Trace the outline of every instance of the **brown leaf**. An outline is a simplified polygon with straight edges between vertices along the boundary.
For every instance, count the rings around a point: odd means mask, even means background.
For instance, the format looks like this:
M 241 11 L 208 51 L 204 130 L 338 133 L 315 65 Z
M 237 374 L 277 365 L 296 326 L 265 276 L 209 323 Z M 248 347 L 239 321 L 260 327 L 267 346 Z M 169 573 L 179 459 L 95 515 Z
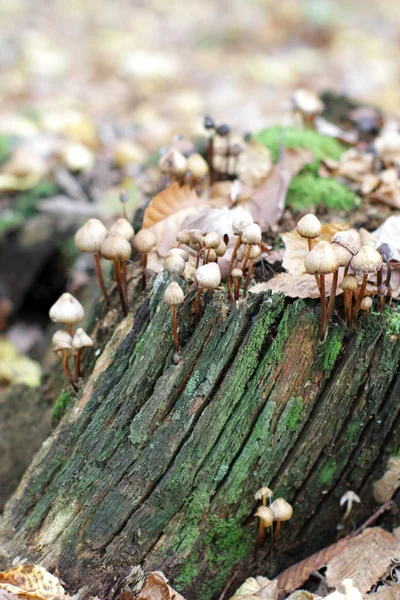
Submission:
M 19 600 L 31 599 L 38 600 L 66 600 L 70 598 L 65 592 L 57 578 L 41 566 L 28 564 L 22 564 L 0 573 L 0 590 L 4 590 L 18 596 Z
M 393 250 L 393 258 L 398 261 L 400 261 L 400 215 L 394 215 L 387 218 L 373 233 L 376 239 L 378 244 L 383 243 L 389 243 Z
M 168 585 L 168 581 L 161 571 L 154 571 L 147 576 L 145 585 L 137 597 L 137 600 L 183 600 L 185 599 Z
M 369 591 L 372 587 L 386 571 L 393 559 L 400 557 L 400 545 L 392 534 L 379 527 L 376 527 L 367 529 L 362 533 L 349 541 L 345 548 L 338 554 L 334 558 L 329 561 L 326 576 L 328 585 L 337 588 L 344 579 L 352 579 L 362 593 Z
M 365 597 L 368 600 L 399 600 L 400 596 L 400 584 L 399 583 L 386 587 L 380 590 Z
M 371 193 L 366 196 L 370 199 L 376 200 L 398 209 L 400 208 L 400 183 L 398 177 L 397 168 L 391 168 L 385 170 L 380 173 L 380 185 Z
M 246 598 L 246 600 L 262 600 L 266 599 L 271 600 L 278 600 L 278 589 L 276 580 L 272 580 L 272 581 L 265 577 L 258 576 L 254 578 L 252 577 L 245 580 L 245 581 L 237 590 L 230 600 L 234 600 L 242 598 Z
M 388 460 L 388 467 L 382 478 L 375 482 L 373 486 L 373 494 L 376 501 L 380 503 L 384 503 L 392 498 L 394 494 L 400 486 L 400 458 L 393 457 Z
M 327 564 L 331 559 L 342 551 L 348 543 L 348 538 L 343 538 L 336 543 L 323 549 L 300 562 L 290 567 L 281 573 L 277 579 L 279 589 L 291 592 L 295 590 L 303 584 L 314 570 L 318 570 Z
M 259 143 L 252 141 L 244 149 L 240 154 L 238 160 L 236 172 L 240 181 L 250 186 L 257 186 L 261 184 L 266 177 L 268 177 L 273 169 L 273 164 L 270 151 L 266 147 Z
M 293 230 L 289 232 L 281 234 L 283 240 L 285 245 L 285 252 L 282 265 L 289 274 L 294 275 L 305 273 L 304 261 L 305 257 L 308 252 L 308 242 L 298 234 L 296 230 Z M 344 223 L 330 223 L 322 225 L 321 235 L 314 242 L 323 240 L 331 242 L 332 236 L 338 231 L 341 231 L 349 229 L 348 225 Z
M 269 290 L 275 293 L 282 292 L 285 296 L 293 298 L 319 298 L 320 296 L 316 283 L 315 276 L 306 274 L 300 275 L 291 275 L 287 273 L 280 273 L 268 281 L 256 284 L 249 289 L 249 293 L 256 293 Z M 327 298 L 330 294 L 333 276 L 330 274 L 325 277 L 326 289 Z M 340 295 L 342 292 L 340 285 L 343 275 L 339 270 L 338 285 L 335 295 Z

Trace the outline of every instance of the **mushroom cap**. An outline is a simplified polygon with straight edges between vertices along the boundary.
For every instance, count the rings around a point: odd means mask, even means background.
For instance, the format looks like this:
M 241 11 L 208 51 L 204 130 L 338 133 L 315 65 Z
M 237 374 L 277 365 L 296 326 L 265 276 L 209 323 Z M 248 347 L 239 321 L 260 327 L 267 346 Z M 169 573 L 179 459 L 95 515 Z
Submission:
M 147 254 L 152 251 L 157 242 L 157 239 L 153 232 L 148 229 L 141 229 L 134 238 L 132 243 L 133 247 L 138 253 L 143 254 Z
M 77 350 L 87 347 L 92 347 L 93 345 L 93 341 L 90 337 L 84 330 L 83 328 L 78 328 L 72 340 L 72 346 Z
M 266 506 L 259 506 L 256 511 L 255 513 L 255 517 L 259 517 L 263 521 L 264 527 L 270 527 L 272 524 L 274 520 L 274 514 L 271 509 Z
M 173 254 L 168 256 L 163 262 L 163 269 L 170 273 L 176 273 L 180 275 L 184 274 L 186 262 L 181 255 Z
M 354 584 L 353 580 L 351 579 L 344 579 L 342 582 L 345 591 L 344 594 L 344 600 L 363 600 L 363 597 L 360 591 Z
M 317 217 L 313 214 L 309 213 L 302 217 L 297 224 L 297 231 L 300 236 L 304 238 L 314 239 L 320 235 L 321 231 L 321 223 Z
M 195 278 L 199 286 L 199 287 L 207 289 L 216 289 L 219 285 L 221 281 L 221 274 L 219 266 L 215 262 L 211 262 L 198 268 L 195 273 Z
M 291 99 L 294 110 L 295 109 L 306 115 L 313 115 L 320 114 L 324 109 L 324 104 L 317 95 L 313 92 L 303 88 L 298 89 L 292 94 Z
M 255 500 L 262 500 L 264 496 L 265 497 L 271 498 L 273 495 L 273 493 L 271 489 L 265 486 L 264 486 L 257 490 L 257 491 L 254 496 Z
M 393 250 L 390 244 L 386 243 L 381 243 L 376 249 L 380 254 L 384 262 L 386 263 L 392 259 L 393 255 Z
M 242 244 L 238 249 L 236 255 L 236 257 L 237 261 L 242 262 L 244 259 L 246 254 L 246 250 L 244 245 Z
M 56 322 L 71 325 L 81 321 L 84 316 L 84 311 L 83 307 L 77 299 L 69 293 L 63 293 L 53 306 L 50 308 L 49 315 L 50 319 Z
M 372 307 L 373 301 L 371 297 L 369 296 L 365 296 L 362 300 L 360 306 L 362 310 L 368 310 Z
M 274 520 L 279 521 L 283 521 L 290 520 L 292 516 L 293 512 L 293 508 L 285 499 L 281 498 L 276 498 L 270 506 L 270 508 L 274 515 Z
M 75 354 L 75 350 L 74 350 L 73 346 L 65 341 L 60 341 L 59 343 L 53 346 L 53 353 L 57 355 L 57 356 L 61 356 L 63 351 L 67 351 L 67 354 Z
M 378 296 L 386 296 L 386 295 L 388 292 L 388 288 L 386 284 L 383 283 L 378 286 L 377 291 Z
M 204 177 L 208 174 L 209 170 L 208 164 L 202 156 L 198 153 L 194 153 L 188 157 L 187 162 L 187 170 L 191 172 L 193 177 L 197 179 Z
M 337 242 L 332 242 L 331 245 L 332 249 L 333 249 L 337 259 L 339 266 L 348 266 L 353 258 L 353 254 L 346 248 L 344 246 Z
M 117 234 L 129 241 L 133 238 L 134 234 L 134 230 L 128 220 L 124 218 L 119 218 L 111 227 L 109 231 L 109 236 Z
M 221 239 L 219 246 L 215 249 L 218 258 L 224 256 L 227 250 L 227 244 L 222 240 Z
M 170 306 L 176 306 L 182 304 L 184 301 L 184 294 L 182 289 L 177 282 L 171 282 L 166 289 L 163 296 L 163 299 L 166 304 Z
M 259 244 L 261 241 L 262 234 L 260 226 L 256 223 L 252 223 L 252 224 L 248 226 L 243 230 L 242 235 L 242 239 L 243 243 L 248 244 Z
M 331 242 L 337 243 L 342 245 L 354 255 L 358 253 L 361 248 L 361 238 L 359 232 L 354 229 L 349 230 L 336 232 L 332 237 Z
M 176 238 L 177 240 L 177 242 L 187 245 L 190 243 L 190 235 L 188 230 L 183 230 L 179 232 L 178 233 Z
M 61 330 L 56 331 L 52 337 L 52 343 L 53 347 L 58 346 L 58 344 L 65 343 L 71 345 L 72 345 L 72 336 L 70 335 L 68 331 L 59 329 Z
M 168 256 L 176 255 L 179 256 L 185 260 L 186 263 L 189 259 L 189 255 L 184 249 L 180 248 L 173 248 L 171 249 L 170 249 L 167 255 Z
M 342 506 L 348 501 L 360 503 L 362 501 L 361 500 L 357 494 L 353 491 L 349 490 L 343 494 L 340 500 L 340 506 Z
M 187 170 L 187 160 L 184 155 L 180 152 L 172 149 L 162 155 L 159 161 L 159 167 L 162 172 L 168 174 L 180 175 L 184 174 Z
M 343 291 L 347 290 L 356 291 L 358 287 L 358 283 L 357 278 L 353 275 L 348 275 L 343 278 L 343 279 L 340 286 Z
M 243 273 L 242 269 L 238 268 L 234 268 L 231 273 L 232 280 L 233 279 L 240 279 L 243 277 Z
M 129 259 L 131 255 L 131 246 L 129 242 L 126 238 L 119 234 L 112 234 L 110 233 L 104 241 L 101 247 L 101 254 L 106 260 L 115 261 L 125 261 Z
M 77 249 L 81 252 L 93 253 L 100 252 L 101 245 L 107 236 L 107 230 L 103 223 L 99 220 L 94 218 L 91 218 L 81 227 L 77 231 L 74 238 Z
M 245 228 L 254 223 L 252 216 L 248 213 L 245 213 L 241 211 L 239 215 L 238 215 L 233 219 L 232 226 L 233 233 L 236 235 L 241 235 Z
M 208 252 L 208 261 L 206 262 L 216 262 L 218 257 L 217 256 L 216 252 L 214 249 L 211 249 L 207 250 L 203 250 L 204 256 L 205 258 L 207 255 Z
M 371 246 L 363 246 L 357 254 L 353 258 L 350 264 L 353 271 L 359 274 L 363 275 L 367 274 L 374 273 L 379 270 L 383 262 L 380 253 Z
M 339 266 L 335 253 L 329 242 L 323 241 L 319 241 L 306 256 L 304 263 L 307 273 L 312 274 L 326 274 L 334 272 Z
M 210 232 L 204 236 L 203 242 L 206 248 L 209 249 L 217 249 L 220 244 L 221 240 L 219 236 L 216 232 Z
M 192 229 L 188 231 L 189 235 L 189 245 L 194 248 L 198 247 L 199 244 L 203 244 L 204 237 L 202 231 L 198 229 Z
M 261 254 L 261 249 L 259 245 L 251 245 L 250 247 L 249 258 L 250 260 L 254 260 L 258 258 Z

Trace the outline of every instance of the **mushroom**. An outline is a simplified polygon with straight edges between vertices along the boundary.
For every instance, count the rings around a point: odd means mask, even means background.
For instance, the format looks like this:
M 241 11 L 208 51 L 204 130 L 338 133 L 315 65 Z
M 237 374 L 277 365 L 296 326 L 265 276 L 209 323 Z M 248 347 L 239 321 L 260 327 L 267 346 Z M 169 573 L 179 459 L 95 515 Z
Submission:
M 334 271 L 329 301 L 327 311 L 327 321 L 328 323 L 333 310 L 336 294 L 339 270 L 340 267 L 345 267 L 345 272 L 348 271 L 348 268 L 353 257 L 353 254 L 345 247 L 341 244 L 337 242 L 331 242 L 331 247 L 335 253 L 338 265 L 336 270 Z
M 81 374 L 80 369 L 80 365 L 81 355 L 84 348 L 93 347 L 93 341 L 87 333 L 82 328 L 78 328 L 72 340 L 72 346 L 76 352 L 75 355 L 75 375 L 78 379 Z
M 341 520 L 341 526 L 346 521 L 350 514 L 352 509 L 353 503 L 354 502 L 361 503 L 361 501 L 359 497 L 354 491 L 350 490 L 349 490 L 341 497 L 340 502 L 340 506 L 342 506 L 346 504 L 346 509 L 344 514 Z
M 135 236 L 132 243 L 134 250 L 143 256 L 143 266 L 142 287 L 142 291 L 145 287 L 146 283 L 146 275 L 147 259 L 148 255 L 153 249 L 157 243 L 157 239 L 153 232 L 147 229 L 141 229 Z
M 261 244 L 261 237 L 262 235 L 260 226 L 256 223 L 252 223 L 252 224 L 248 226 L 243 230 L 242 235 L 242 242 L 247 245 L 245 257 L 242 269 L 245 271 L 248 261 L 250 257 L 252 246 Z
M 225 255 L 225 254 L 227 250 L 227 243 L 223 240 L 221 240 L 219 245 L 215 250 L 217 256 L 217 260 Z
M 248 257 L 250 260 L 248 271 L 245 283 L 243 290 L 243 296 L 245 297 L 250 280 L 253 268 L 254 262 L 261 254 L 261 249 L 260 245 L 251 245 L 250 247 L 250 251 Z
M 126 218 L 120 218 L 114 222 L 109 231 L 108 235 L 113 235 L 117 234 L 129 241 L 134 237 L 134 229 Z
M 181 305 L 184 301 L 184 294 L 182 289 L 177 282 L 171 282 L 164 293 L 163 298 L 164 301 L 167 305 L 172 307 L 173 327 L 173 336 L 175 348 L 176 352 L 179 352 L 180 349 L 178 337 L 177 316 L 177 306 Z
M 209 168 L 207 163 L 201 155 L 197 153 L 194 153 L 189 156 L 187 160 L 187 170 L 191 177 L 192 183 L 195 186 L 199 184 L 200 182 L 206 178 L 209 172 Z
M 184 259 L 185 263 L 189 261 L 189 256 L 187 252 L 181 248 L 173 248 L 171 249 L 170 249 L 167 255 L 167 257 L 170 256 L 179 256 Z
M 386 264 L 387 270 L 387 274 L 385 282 L 387 289 L 386 293 L 381 300 L 381 305 L 380 314 L 382 314 L 385 301 L 385 295 L 390 293 L 390 289 L 391 271 L 390 261 L 393 256 L 393 250 L 391 246 L 386 243 L 381 243 L 376 249 L 380 254 L 384 263 Z M 378 272 L 377 278 L 378 288 L 382 282 L 382 276 L 383 264 L 381 268 Z
M 341 231 L 335 233 L 331 239 L 331 243 L 339 244 L 349 251 L 353 256 L 357 254 L 361 248 L 361 237 L 358 231 L 354 229 L 349 230 Z M 348 266 L 345 266 L 344 276 L 348 275 Z
M 306 256 L 304 263 L 307 273 L 315 275 L 315 274 L 319 274 L 320 286 L 319 285 L 321 304 L 321 321 L 320 336 L 322 342 L 324 340 L 327 323 L 327 314 L 325 288 L 325 275 L 336 271 L 338 264 L 336 256 L 334 251 L 329 243 L 325 241 L 319 241 Z
M 124 237 L 118 234 L 111 235 L 109 234 L 101 246 L 101 254 L 105 259 L 113 262 L 114 266 L 114 272 L 122 309 L 125 316 L 127 315 L 127 300 L 124 293 L 125 283 L 125 277 L 124 279 L 124 284 L 121 279 L 121 273 L 120 262 L 125 263 L 130 257 L 132 248 L 128 240 Z
M 128 220 L 126 205 L 129 200 L 129 195 L 127 191 L 125 190 L 120 191 L 119 199 L 122 206 L 122 210 L 123 218 L 126 220 Z
M 65 331 L 59 330 L 54 334 L 52 339 L 53 345 L 53 352 L 61 358 L 63 370 L 66 377 L 69 382 L 75 391 L 79 390 L 78 389 L 77 385 L 72 376 L 68 363 L 68 357 L 74 353 L 74 350 L 72 346 L 72 337 L 69 333 Z
M 185 259 L 181 256 L 176 254 L 169 254 L 163 262 L 163 269 L 170 273 L 175 273 L 182 276 L 185 270 L 186 263 Z
M 318 237 L 321 233 L 322 226 L 318 218 L 314 214 L 310 213 L 302 217 L 297 224 L 297 231 L 300 236 L 307 239 L 309 251 L 311 251 L 313 245 L 312 240 Z
M 371 246 L 363 246 L 357 254 L 353 257 L 350 266 L 355 273 L 362 276 L 362 282 L 355 306 L 354 307 L 354 317 L 357 318 L 365 292 L 369 274 L 375 273 L 381 268 L 382 260 L 380 253 Z
M 231 283 L 231 273 L 238 250 L 242 243 L 242 234 L 245 228 L 252 224 L 253 220 L 250 214 L 242 212 L 234 218 L 232 224 L 233 233 L 238 236 L 234 247 L 228 269 L 227 278 L 227 286 L 229 299 L 233 300 L 232 290 Z
M 254 559 L 257 555 L 257 552 L 263 541 L 264 535 L 264 530 L 272 526 L 274 519 L 274 514 L 272 510 L 264 505 L 260 505 L 257 509 L 254 516 L 259 518 L 259 524 L 257 537 L 255 546 L 254 551 Z
M 372 298 L 369 296 L 364 296 L 364 297 L 361 303 L 360 308 L 365 311 L 366 315 L 366 319 L 368 322 L 370 310 L 372 306 L 373 302 Z
M 225 173 L 228 178 L 229 175 L 229 169 L 230 147 L 230 139 L 229 141 L 230 134 L 230 130 L 229 126 L 225 124 L 221 124 L 216 128 L 216 132 L 220 137 L 225 138 L 226 138 L 226 162 Z
M 301 88 L 294 92 L 291 98 L 293 110 L 296 117 L 300 116 L 304 127 L 312 130 L 314 127 L 315 118 L 324 111 L 324 104 L 314 92 Z
M 80 252 L 93 253 L 95 259 L 96 271 L 97 276 L 101 290 L 107 306 L 109 306 L 109 300 L 102 273 L 100 258 L 100 247 L 107 235 L 107 230 L 103 223 L 97 219 L 92 218 L 87 221 L 76 233 L 74 238 L 76 247 Z
M 216 126 L 214 120 L 209 116 L 204 116 L 204 127 L 207 131 L 212 133 L 208 136 L 207 151 L 207 157 L 209 166 L 210 178 L 210 182 L 213 183 L 215 174 L 214 169 L 214 139 Z
M 202 266 L 196 269 L 195 276 L 196 281 L 198 285 L 198 292 L 196 296 L 195 302 L 195 306 L 196 320 L 198 321 L 200 314 L 200 302 L 202 291 L 205 289 L 216 289 L 219 285 L 221 281 L 221 274 L 219 266 L 214 262 Z
M 353 275 L 346 275 L 343 279 L 341 285 L 341 289 L 343 290 L 345 315 L 348 327 L 350 327 L 351 323 L 352 299 L 353 292 L 357 291 L 358 285 L 357 278 Z
M 258 490 L 255 494 L 254 498 L 256 499 L 254 500 L 261 500 L 264 507 L 265 505 L 266 507 L 267 499 L 271 500 L 273 493 L 271 489 L 265 486 L 264 486 Z
M 243 271 L 239 268 L 237 267 L 232 270 L 231 276 L 234 282 L 234 298 L 236 302 L 239 299 L 240 285 L 243 275 Z
M 381 283 L 378 287 L 377 289 L 377 293 L 380 300 L 380 307 L 379 314 L 380 318 L 381 318 L 383 311 L 385 302 L 385 298 L 388 293 L 388 288 L 385 283 Z
M 183 154 L 176 150 L 170 150 L 161 157 L 159 161 L 159 167 L 162 172 L 170 177 L 171 182 L 178 180 L 179 183 L 181 183 L 187 170 L 187 160 Z
M 180 244 L 190 245 L 190 235 L 188 230 L 183 230 L 179 232 L 178 232 L 177 236 L 178 248 L 180 247 Z
M 277 498 L 271 503 L 270 508 L 274 516 L 274 521 L 276 521 L 276 525 L 270 549 L 268 554 L 270 554 L 278 537 L 280 531 L 281 523 L 285 521 L 290 520 L 293 514 L 293 508 L 285 499 L 281 498 Z
M 205 261 L 206 263 L 209 262 L 209 258 L 210 252 L 211 249 L 216 250 L 219 246 L 221 242 L 221 240 L 219 236 L 216 232 L 211 232 L 207 234 L 206 234 L 203 239 L 203 243 L 206 249 L 207 249 Z
M 84 315 L 84 311 L 83 307 L 77 299 L 69 293 L 63 293 L 53 306 L 50 308 L 49 315 L 50 319 L 58 323 L 66 325 L 70 335 L 73 336 L 72 324 L 73 325 L 83 320 Z
M 204 245 L 204 237 L 202 231 L 197 229 L 192 229 L 188 231 L 189 235 L 189 245 L 193 250 L 197 251 L 196 264 L 196 269 L 198 268 L 200 259 L 200 253 Z

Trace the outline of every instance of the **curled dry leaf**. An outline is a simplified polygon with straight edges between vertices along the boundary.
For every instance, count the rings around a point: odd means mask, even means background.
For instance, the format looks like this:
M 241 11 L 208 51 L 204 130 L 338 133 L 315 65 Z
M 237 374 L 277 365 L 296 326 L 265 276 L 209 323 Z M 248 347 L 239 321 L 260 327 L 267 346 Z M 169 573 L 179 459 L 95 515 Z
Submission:
M 309 274 L 297 275 L 291 275 L 287 273 L 280 273 L 266 282 L 258 283 L 249 289 L 249 293 L 255 293 L 270 290 L 274 293 L 281 292 L 286 296 L 292 298 L 319 298 L 320 296 L 314 276 Z M 330 274 L 325 277 L 326 287 L 326 297 L 330 296 L 333 275 Z M 336 296 L 342 293 L 340 286 L 343 276 L 343 269 L 339 269 L 338 284 L 336 291 Z
M 270 580 L 266 577 L 258 576 L 248 578 L 238 589 L 232 597 L 231 600 L 241 599 L 252 600 L 261 600 L 265 599 L 274 600 L 278 600 L 278 589 L 276 580 Z
M 174 590 L 168 585 L 168 581 L 161 571 L 154 571 L 147 576 L 144 587 L 136 598 L 136 600 L 185 600 L 182 596 Z
M 380 201 L 394 208 L 399 209 L 400 207 L 400 182 L 398 176 L 397 168 L 391 168 L 385 170 L 380 173 L 380 183 L 367 197 L 372 200 Z
M 388 460 L 388 467 L 383 477 L 374 483 L 373 488 L 373 494 L 376 501 L 380 503 L 383 503 L 391 499 L 400 486 L 400 458 L 393 457 Z
M 58 579 L 41 566 L 28 564 L 22 564 L 0 573 L 0 589 L 15 595 L 20 600 L 30 599 L 37 600 L 71 600 L 70 596 L 66 594 Z
M 326 576 L 328 585 L 338 588 L 344 579 L 352 579 L 362 593 L 368 592 L 386 571 L 393 559 L 400 557 L 400 545 L 393 535 L 379 527 L 368 528 L 362 533 L 349 541 L 345 548 L 329 561 Z
M 387 218 L 373 233 L 376 239 L 378 244 L 383 243 L 388 243 L 392 247 L 393 253 L 393 259 L 400 262 L 400 215 L 394 215 Z

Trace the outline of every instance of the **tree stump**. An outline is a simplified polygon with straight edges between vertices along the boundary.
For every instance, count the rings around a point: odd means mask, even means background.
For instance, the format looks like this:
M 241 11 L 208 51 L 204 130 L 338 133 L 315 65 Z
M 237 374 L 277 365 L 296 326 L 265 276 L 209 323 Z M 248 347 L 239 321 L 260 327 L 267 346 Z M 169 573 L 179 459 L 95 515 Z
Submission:
M 229 581 L 239 583 L 244 577 L 257 574 L 271 575 L 335 540 L 341 515 L 338 499 L 350 488 L 363 499 L 352 514 L 358 523 L 378 507 L 372 496 L 372 481 L 382 476 L 388 458 L 400 450 L 399 314 L 388 310 L 381 320 L 374 314 L 367 323 L 362 316 L 355 332 L 348 334 L 339 314 L 334 316 L 325 342 L 319 343 L 319 307 L 315 301 L 290 301 L 281 295 L 253 294 L 230 307 L 223 292 L 203 294 L 201 321 L 196 325 L 193 309 L 195 291 L 190 291 L 178 314 L 181 350 L 178 363 L 174 358 L 170 308 L 162 303 L 162 295 L 171 278 L 162 272 L 135 303 L 132 312 L 117 325 L 74 404 L 49 439 L 42 446 L 5 509 L 0 528 L 0 542 L 9 562 L 17 555 L 43 564 L 50 570 L 57 568 L 68 589 L 75 592 L 84 585 L 101 598 L 115 598 L 118 585 L 136 564 L 146 570 L 161 569 L 188 600 L 216 598 Z M 294 504 L 293 520 L 284 524 L 272 559 L 264 559 L 268 544 L 252 560 L 256 534 L 254 493 L 265 484 Z

